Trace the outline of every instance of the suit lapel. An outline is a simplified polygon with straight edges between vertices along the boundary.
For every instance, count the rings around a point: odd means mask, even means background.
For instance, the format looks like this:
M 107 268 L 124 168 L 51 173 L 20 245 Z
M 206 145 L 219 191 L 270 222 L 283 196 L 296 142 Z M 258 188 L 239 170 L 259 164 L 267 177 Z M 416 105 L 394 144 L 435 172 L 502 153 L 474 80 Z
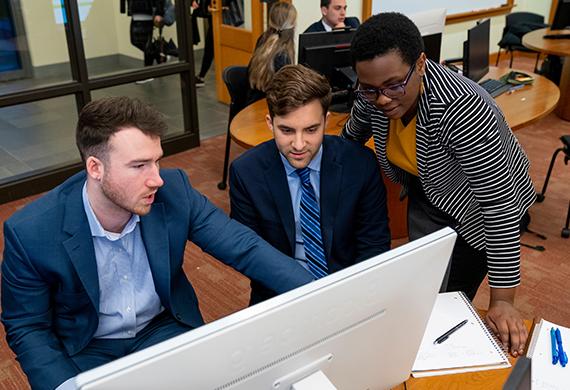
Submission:
M 326 135 L 323 144 L 323 152 L 321 164 L 320 183 L 320 201 L 321 223 L 325 253 L 327 260 L 330 260 L 333 237 L 333 232 L 335 217 L 341 189 L 342 167 L 336 160 L 336 150 L 327 139 Z
M 64 241 L 63 244 L 79 278 L 83 284 L 86 291 L 95 309 L 98 311 L 99 307 L 99 288 L 97 267 L 92 237 L 82 199 L 82 193 L 83 181 L 71 191 L 65 204 L 63 228 L 71 237 Z
M 277 147 L 273 144 L 269 158 L 268 168 L 264 172 L 266 182 L 275 204 L 276 209 L 280 217 L 283 226 L 286 233 L 292 254 L 295 254 L 295 224 L 291 197 L 289 187 L 285 173 L 285 169 L 281 160 Z
M 141 217 L 141 234 L 146 250 L 150 268 L 153 276 L 153 280 L 155 284 L 155 288 L 162 302 L 170 302 L 170 283 L 171 273 L 170 266 L 169 237 L 167 228 L 165 211 L 163 203 L 155 203 L 152 207 L 150 213 L 145 216 Z

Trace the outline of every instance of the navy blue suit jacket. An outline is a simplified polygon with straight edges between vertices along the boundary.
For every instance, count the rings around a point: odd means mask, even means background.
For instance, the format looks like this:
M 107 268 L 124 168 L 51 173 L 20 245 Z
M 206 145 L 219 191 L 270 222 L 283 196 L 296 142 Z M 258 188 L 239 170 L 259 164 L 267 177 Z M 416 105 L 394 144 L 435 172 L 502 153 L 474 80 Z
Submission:
M 305 33 L 316 32 L 322 32 L 326 31 L 322 23 L 322 19 L 316 22 L 315 22 L 308 27 L 304 32 Z M 358 18 L 356 17 L 346 17 L 344 22 L 346 27 L 348 27 L 356 29 L 360 26 L 360 22 Z
M 5 249 L 2 267 L 2 318 L 9 343 L 34 389 L 52 389 L 80 372 L 69 357 L 81 351 L 91 340 L 98 325 L 99 289 L 94 247 L 81 196 L 85 175 L 82 171 L 8 219 L 4 224 Z M 281 293 L 311 281 L 312 277 L 297 263 L 274 249 L 249 229 L 230 219 L 191 186 L 185 173 L 180 170 L 162 170 L 161 174 L 165 184 L 158 191 L 150 213 L 141 217 L 140 226 L 156 290 L 162 304 L 178 320 L 192 327 L 197 327 L 203 324 L 195 293 L 182 268 L 186 243 L 190 239 L 206 252 L 267 287 Z
M 329 271 L 333 272 L 374 256 L 391 248 L 387 214 L 385 189 L 374 153 L 369 149 L 352 141 L 333 136 L 324 136 L 320 178 L 321 227 Z M 288 256 L 294 256 L 295 246 L 295 223 L 292 203 L 284 166 L 274 140 L 270 140 L 248 151 L 233 162 L 230 168 L 230 187 L 231 217 L 250 227 L 273 246 Z M 275 294 L 252 281 L 252 305 Z

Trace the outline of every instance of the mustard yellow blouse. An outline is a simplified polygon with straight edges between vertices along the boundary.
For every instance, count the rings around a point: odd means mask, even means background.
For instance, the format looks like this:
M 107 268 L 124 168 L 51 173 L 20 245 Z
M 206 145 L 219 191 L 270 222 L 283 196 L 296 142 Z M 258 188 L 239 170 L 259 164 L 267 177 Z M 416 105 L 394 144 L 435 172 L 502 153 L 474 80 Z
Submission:
M 416 154 L 416 125 L 417 115 L 408 123 L 405 127 L 400 119 L 390 120 L 388 140 L 387 139 L 386 151 L 388 160 L 393 164 L 418 177 L 418 172 Z

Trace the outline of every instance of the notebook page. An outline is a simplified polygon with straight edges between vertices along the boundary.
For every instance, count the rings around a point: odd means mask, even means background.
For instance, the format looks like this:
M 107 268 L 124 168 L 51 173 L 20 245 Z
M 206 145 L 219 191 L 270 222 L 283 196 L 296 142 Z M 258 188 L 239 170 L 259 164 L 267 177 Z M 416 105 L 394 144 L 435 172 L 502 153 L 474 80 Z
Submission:
M 453 368 L 464 368 L 478 366 L 498 366 L 510 367 L 509 360 L 476 313 L 467 299 L 461 294 L 457 292 L 439 294 L 432 312 L 415 362 L 412 371 L 437 370 L 443 370 Z M 434 344 L 434 340 L 465 319 L 469 320 L 467 324 L 460 328 L 441 344 Z
M 539 331 L 538 338 L 532 351 L 529 350 L 529 357 L 532 359 L 531 364 L 532 390 L 557 390 L 568 389 L 570 385 L 570 364 L 563 368 L 559 363 L 552 365 L 552 356 L 550 330 L 552 327 L 560 329 L 563 343 L 563 348 L 570 357 L 570 329 L 550 322 L 543 319 L 539 325 L 535 326 L 535 332 Z

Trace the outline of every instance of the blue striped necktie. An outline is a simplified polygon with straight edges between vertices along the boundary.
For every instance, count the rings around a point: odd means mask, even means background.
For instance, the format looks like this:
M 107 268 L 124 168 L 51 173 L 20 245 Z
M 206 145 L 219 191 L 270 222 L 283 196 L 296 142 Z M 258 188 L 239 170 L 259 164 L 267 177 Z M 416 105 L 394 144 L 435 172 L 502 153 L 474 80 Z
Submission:
M 302 185 L 302 192 L 300 206 L 300 219 L 305 252 L 309 270 L 317 279 L 326 276 L 328 272 L 324 251 L 320 222 L 320 212 L 318 203 L 310 181 L 310 168 L 307 167 L 302 169 L 297 169 L 296 172 L 300 177 Z

